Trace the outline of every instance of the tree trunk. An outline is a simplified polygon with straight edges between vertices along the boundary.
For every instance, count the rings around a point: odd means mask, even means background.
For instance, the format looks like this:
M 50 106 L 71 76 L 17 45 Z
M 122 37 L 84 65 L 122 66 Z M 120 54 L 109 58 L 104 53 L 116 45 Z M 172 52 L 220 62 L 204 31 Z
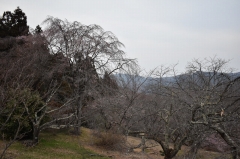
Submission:
M 142 152 L 145 152 L 146 146 L 145 141 L 146 143 L 145 136 L 142 136 L 141 144 L 142 146 Z
M 163 150 L 165 156 L 164 159 L 170 159 L 174 158 L 181 148 L 181 147 L 187 138 L 188 137 L 184 137 L 182 138 L 177 142 L 174 143 L 174 149 L 170 148 L 168 143 L 167 145 L 166 143 L 161 141 L 161 140 L 155 138 L 155 142 L 156 140 L 161 146 Z
M 75 124 L 74 131 L 75 136 L 76 135 L 80 135 L 81 133 L 81 122 L 82 108 L 82 94 L 79 98 L 78 96 L 77 105 L 77 111 Z
M 215 124 L 217 125 L 211 125 L 210 127 L 218 132 L 220 135 L 225 141 L 230 147 L 231 145 L 232 155 L 233 159 L 239 159 L 239 148 L 235 141 L 233 140 L 232 139 L 227 133 L 228 132 L 224 132 L 226 131 L 222 129 L 219 124 Z
M 39 140 L 39 131 L 40 133 L 39 125 L 37 124 L 35 125 L 34 123 L 33 128 L 33 142 L 32 140 L 33 144 L 33 145 L 37 144 Z
M 172 159 L 174 157 L 167 156 L 166 153 L 164 159 Z
M 175 150 L 170 148 L 168 149 L 165 151 L 164 150 L 164 155 L 165 155 L 164 159 L 171 159 L 175 157 L 178 151 L 179 150 Z
M 197 157 L 197 153 L 200 147 L 202 142 L 205 138 L 205 136 L 206 135 L 202 134 L 196 138 L 193 143 L 189 151 L 188 152 L 186 157 L 190 159 L 195 159 Z
M 178 150 L 170 148 L 169 149 L 169 145 L 164 142 L 163 142 L 160 140 L 157 141 L 161 146 L 163 150 L 164 154 L 164 157 L 165 155 L 164 159 L 171 159 L 177 154 Z
M 194 144 L 189 151 L 187 155 L 189 157 L 187 158 L 195 159 L 199 148 L 201 146 L 201 142 L 197 142 L 195 143 L 194 141 Z

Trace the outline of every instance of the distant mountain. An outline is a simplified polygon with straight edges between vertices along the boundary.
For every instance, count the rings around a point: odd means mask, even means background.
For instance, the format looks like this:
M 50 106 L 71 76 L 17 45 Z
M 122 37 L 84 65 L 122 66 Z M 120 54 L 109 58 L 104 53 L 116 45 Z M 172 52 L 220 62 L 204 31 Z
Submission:
M 151 77 L 145 77 L 137 75 L 121 74 L 114 74 L 114 78 L 116 78 L 119 84 L 126 85 L 130 86 L 128 87 L 133 87 L 135 85 L 140 86 L 140 84 L 142 88 L 147 85 L 151 82 L 153 78 Z
M 156 82 L 160 80 L 160 78 L 146 77 L 141 76 L 137 75 L 121 74 L 114 74 L 114 79 L 115 77 L 118 81 L 122 81 L 120 83 L 127 85 L 130 87 L 132 87 L 135 85 L 133 84 L 141 85 L 141 90 L 145 88 L 144 87 L 150 84 L 154 84 Z M 168 84 L 172 83 L 176 81 L 176 79 L 180 78 L 184 78 L 184 76 L 188 76 L 190 74 L 182 74 L 174 77 L 175 76 L 169 77 L 163 77 L 161 82 L 167 84 Z M 230 77 L 234 77 L 232 78 L 240 77 L 240 72 L 236 72 L 238 73 L 225 73 Z M 214 73 L 208 72 L 204 72 L 204 76 L 206 76 L 206 77 L 211 75 Z M 194 77 L 194 72 L 193 75 Z

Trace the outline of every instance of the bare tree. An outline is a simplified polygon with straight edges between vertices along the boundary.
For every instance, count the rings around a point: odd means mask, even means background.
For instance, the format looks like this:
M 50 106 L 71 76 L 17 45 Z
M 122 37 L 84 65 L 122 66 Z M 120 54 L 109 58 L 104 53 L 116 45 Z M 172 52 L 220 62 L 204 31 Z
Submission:
M 226 128 L 226 124 L 239 120 L 239 103 L 240 99 L 239 90 L 239 86 L 240 76 L 232 73 L 232 71 L 225 67 L 227 63 L 227 61 L 220 59 L 213 58 L 211 59 L 206 59 L 203 61 L 196 60 L 188 65 L 188 74 L 179 77 L 176 83 L 181 93 L 186 95 L 188 100 L 185 100 L 186 104 L 188 105 L 192 112 L 192 124 L 198 124 L 206 126 L 217 132 L 225 141 L 232 149 L 232 154 L 233 158 L 238 158 L 239 150 L 239 146 L 234 138 L 230 136 L 230 132 Z M 180 96 L 179 99 L 184 100 Z
M 21 103 L 29 99 L 26 96 L 26 92 L 31 85 L 32 81 L 33 73 L 31 72 L 26 73 L 29 69 L 29 68 L 33 61 L 30 57 L 25 54 L 20 53 L 17 48 L 20 43 L 21 46 L 24 37 L 14 39 L 14 42 L 10 51 L 4 51 L 0 52 L 1 55 L 0 62 L 1 67 L 0 72 L 0 117 L 1 115 L 0 124 L 0 132 L 2 137 L 6 144 L 1 154 L 2 159 L 7 150 L 11 145 L 13 143 L 17 140 L 22 138 L 25 134 L 29 132 L 29 130 L 23 130 L 28 124 L 28 117 L 25 113 L 25 111 L 21 104 Z M 26 63 L 27 60 L 30 63 Z M 3 41 L 6 39 L 2 39 Z
M 72 77 L 72 87 L 74 91 L 75 105 L 76 114 L 75 133 L 80 135 L 80 130 L 82 115 L 83 101 L 92 88 L 94 88 L 97 84 L 99 76 L 102 76 L 105 71 L 108 71 L 110 74 L 115 71 L 123 67 L 123 65 L 127 64 L 132 60 L 124 58 L 124 52 L 120 48 L 124 45 L 110 32 L 105 32 L 100 26 L 96 25 L 91 25 L 87 26 L 75 21 L 71 23 L 66 20 L 65 21 L 52 17 L 48 17 L 44 22 L 47 26 L 44 34 L 48 42 L 50 50 L 52 54 L 62 54 L 68 59 L 68 63 L 70 67 L 70 73 Z
M 70 96 L 72 91 L 68 91 L 69 95 L 64 94 L 64 99 L 60 100 L 56 97 L 60 95 L 61 88 L 62 89 L 67 92 L 64 85 L 67 81 L 65 73 L 68 68 L 66 58 L 62 56 L 56 55 L 52 55 L 48 53 L 47 43 L 44 37 L 40 35 L 35 35 L 27 37 L 30 39 L 26 44 L 28 46 L 28 50 L 22 49 L 24 52 L 28 51 L 33 52 L 31 57 L 32 59 L 32 63 L 29 63 L 29 69 L 33 75 L 33 80 L 30 86 L 33 90 L 29 96 L 35 96 L 36 100 L 30 104 L 27 102 L 23 102 L 23 107 L 25 108 L 25 112 L 28 116 L 29 121 L 32 125 L 32 133 L 33 139 L 32 143 L 37 144 L 39 140 L 39 135 L 40 131 L 55 123 L 56 122 L 72 118 L 76 113 L 73 109 L 73 111 L 70 110 L 69 105 L 71 105 L 74 100 L 75 99 Z M 45 117 L 49 117 L 49 119 L 44 121 Z M 55 105 L 53 104 L 54 102 L 59 104 Z M 45 54 L 44 58 L 42 54 Z
M 233 158 L 237 158 L 239 147 L 236 141 L 233 137 L 230 136 L 228 131 L 224 125 L 229 122 L 239 120 L 238 116 L 239 110 L 238 106 L 240 98 L 238 86 L 240 77 L 233 74 L 230 69 L 226 68 L 227 61 L 221 59 L 214 58 L 210 59 L 206 59 L 202 61 L 198 60 L 194 60 L 193 62 L 188 64 L 187 71 L 185 74 L 179 75 L 175 74 L 175 78 L 169 87 L 165 87 L 177 102 L 178 105 L 183 105 L 183 107 L 187 109 L 190 115 L 188 120 L 193 127 L 197 125 L 205 126 L 218 133 L 226 142 L 232 149 Z M 187 116 L 186 113 L 183 115 Z
M 158 114 L 149 118 L 147 124 L 151 124 L 149 131 L 154 139 L 159 142 L 162 147 L 165 158 L 173 158 L 180 149 L 183 144 L 194 144 L 191 155 L 193 158 L 197 150 L 200 146 L 202 141 L 209 135 L 216 132 L 221 136 L 232 149 L 233 158 L 237 158 L 239 151 L 238 140 L 235 136 L 230 136 L 231 133 L 228 128 L 230 125 L 239 120 L 238 113 L 239 115 L 239 79 L 240 79 L 239 75 L 232 73 L 232 70 L 226 67 L 227 61 L 215 58 L 210 58 L 212 59 L 195 60 L 187 65 L 187 70 L 185 74 L 177 75 L 174 69 L 162 68 L 157 72 L 152 84 L 149 87 L 150 93 L 156 96 L 155 103 L 154 103 L 157 107 Z M 170 147 L 170 143 L 174 144 L 173 148 Z M 169 77 L 163 76 L 167 73 Z
M 64 65 L 64 58 L 58 59 L 58 56 L 50 55 L 48 52 L 44 38 L 38 35 L 32 35 L 34 36 L 21 37 L 16 40 L 17 41 L 16 45 L 8 52 L 2 52 L 1 63 L 2 68 L 0 69 L 1 73 L 0 79 L 1 83 L 0 85 L 1 99 L 1 108 L 0 113 L 4 113 L 7 119 L 1 123 L 1 130 L 5 130 L 8 123 L 15 117 L 20 117 L 15 119 L 19 125 L 15 134 L 16 138 L 19 138 L 20 130 L 28 125 L 32 128 L 33 144 L 37 144 L 40 131 L 56 121 L 71 118 L 75 113 L 73 112 L 67 116 L 63 111 L 74 100 L 71 98 L 67 99 L 60 102 L 60 106 L 56 107 L 51 104 L 55 97 L 62 85 L 65 66 Z M 59 115 L 53 118 L 52 114 L 59 111 Z M 47 116 L 49 116 L 50 121 L 42 121 Z M 12 107 L 9 107 L 9 102 L 13 102 Z M 10 90 L 12 90 L 12 95 L 8 95 Z M 24 118 L 24 125 L 23 123 L 21 118 Z M 13 115 L 16 111 L 18 114 Z
M 137 112 L 137 108 L 139 112 L 141 105 L 140 97 L 144 96 L 142 90 L 143 86 L 147 79 L 141 77 L 139 73 L 140 72 L 129 72 L 129 70 L 127 74 L 125 70 L 125 74 L 121 73 L 110 76 L 112 82 L 108 83 L 109 79 L 103 79 L 101 90 L 103 90 L 103 93 L 99 95 L 96 99 L 92 104 L 93 111 L 99 112 L 101 117 L 106 123 L 103 125 L 107 125 L 105 128 L 107 129 L 116 128 L 123 133 L 127 133 L 128 130 L 133 126 L 132 119 Z M 134 69 L 136 71 L 140 71 L 138 70 Z
M 163 150 L 162 154 L 165 156 L 165 159 L 169 159 L 175 157 L 175 156 L 181 148 L 183 144 L 185 144 L 190 135 L 191 126 L 188 121 L 190 120 L 189 115 L 185 115 L 190 112 L 184 106 L 184 102 L 179 102 L 175 97 L 176 95 L 174 91 L 173 92 L 174 88 L 172 84 L 174 78 L 171 78 L 173 69 L 169 67 L 162 66 L 156 70 L 152 79 L 147 88 L 150 97 L 152 98 L 147 103 L 145 110 L 145 118 L 144 122 L 145 128 L 149 138 L 153 139 L 158 142 L 161 146 Z M 170 145 L 173 144 L 173 146 Z

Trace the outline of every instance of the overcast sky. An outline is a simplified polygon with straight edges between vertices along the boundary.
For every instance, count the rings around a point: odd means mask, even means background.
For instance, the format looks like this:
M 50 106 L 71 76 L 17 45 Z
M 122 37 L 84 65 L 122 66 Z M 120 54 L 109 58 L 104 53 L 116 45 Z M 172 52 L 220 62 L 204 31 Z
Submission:
M 70 21 L 78 21 L 85 25 L 94 24 L 100 25 L 104 30 L 113 32 L 125 46 L 124 50 L 129 58 L 136 58 L 142 69 L 150 70 L 160 65 L 172 65 L 178 63 L 177 69 L 182 73 L 188 62 L 195 58 L 204 59 L 202 58 L 217 56 L 217 57 L 231 60 L 229 66 L 237 69 L 236 72 L 240 72 L 240 0 L 117 0 L 42 0 L 38 1 L 34 0 L 0 0 L 0 15 L 6 10 L 13 11 L 19 6 L 26 14 L 28 19 L 28 26 L 34 28 L 44 20 L 48 15 L 62 19 L 66 19 Z

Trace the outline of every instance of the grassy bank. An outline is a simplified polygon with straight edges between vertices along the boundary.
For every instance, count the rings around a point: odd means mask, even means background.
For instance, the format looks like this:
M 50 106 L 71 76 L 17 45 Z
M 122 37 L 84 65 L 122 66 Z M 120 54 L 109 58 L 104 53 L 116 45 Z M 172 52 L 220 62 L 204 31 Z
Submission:
M 6 157 L 6 158 L 27 159 L 76 159 L 74 158 L 81 159 L 108 159 L 108 158 L 95 153 L 89 150 L 88 150 L 81 146 L 81 141 L 88 137 L 86 133 L 85 133 L 83 128 L 83 132 L 81 136 L 78 136 L 70 135 L 67 130 L 51 130 L 45 131 L 40 134 L 40 139 L 39 144 L 34 147 L 25 147 L 21 142 L 17 142 L 12 145 L 7 152 Z

